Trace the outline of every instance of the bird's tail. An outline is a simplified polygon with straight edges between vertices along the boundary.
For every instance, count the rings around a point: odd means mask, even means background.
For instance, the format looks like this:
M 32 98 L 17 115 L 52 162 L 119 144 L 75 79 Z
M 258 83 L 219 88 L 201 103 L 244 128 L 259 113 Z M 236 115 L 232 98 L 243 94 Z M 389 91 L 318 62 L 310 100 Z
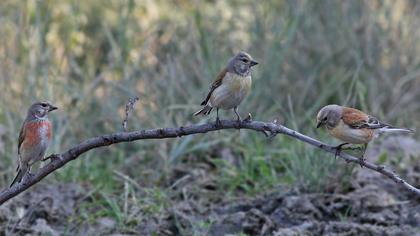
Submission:
M 194 116 L 201 115 L 207 115 L 211 113 L 209 112 L 211 112 L 213 108 L 211 106 L 207 105 L 205 106 L 201 109 L 193 114 Z
M 16 182 L 20 182 L 22 180 L 23 174 L 21 170 L 19 169 L 16 176 L 15 177 L 12 182 L 10 186 L 11 188 Z
M 10 186 L 11 187 L 16 183 L 17 183 L 21 182 L 24 175 L 26 174 L 27 168 L 20 168 L 18 165 L 17 174 L 13 180 Z
M 377 130 L 379 131 L 377 132 L 382 133 L 414 133 L 415 131 L 415 130 L 403 128 L 389 127 L 384 127 Z

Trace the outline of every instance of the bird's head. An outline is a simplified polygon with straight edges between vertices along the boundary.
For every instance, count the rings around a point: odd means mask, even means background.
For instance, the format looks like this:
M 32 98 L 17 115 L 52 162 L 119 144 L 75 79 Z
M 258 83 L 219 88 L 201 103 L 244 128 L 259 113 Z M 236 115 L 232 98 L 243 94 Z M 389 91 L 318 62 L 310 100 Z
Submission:
M 227 67 L 229 72 L 233 72 L 239 75 L 243 76 L 247 76 L 250 72 L 250 68 L 258 64 L 258 62 L 253 59 L 248 53 L 242 51 L 240 52 L 230 59 Z
M 48 117 L 48 113 L 57 109 L 58 109 L 57 107 L 48 102 L 37 102 L 33 104 L 32 104 L 28 111 L 28 117 L 40 119 L 46 118 Z
M 342 107 L 338 105 L 327 105 L 320 110 L 317 115 L 317 128 L 326 126 L 327 128 L 331 129 L 337 126 L 342 116 Z

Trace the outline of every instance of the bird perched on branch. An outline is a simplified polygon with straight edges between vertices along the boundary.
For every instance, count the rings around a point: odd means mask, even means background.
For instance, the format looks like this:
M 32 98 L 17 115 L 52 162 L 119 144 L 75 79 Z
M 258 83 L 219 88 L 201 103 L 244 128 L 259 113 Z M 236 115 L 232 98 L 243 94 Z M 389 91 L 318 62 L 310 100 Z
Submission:
M 327 105 L 318 112 L 317 119 L 317 128 L 322 127 L 326 127 L 330 135 L 344 142 L 336 147 L 336 156 L 338 155 L 344 145 L 351 144 L 364 144 L 362 159 L 364 161 L 363 157 L 369 143 L 377 133 L 392 132 L 406 132 L 410 133 L 415 131 L 402 128 L 396 128 L 388 124 L 384 123 L 373 117 L 359 110 L 352 108 L 336 105 Z
M 31 167 L 34 163 L 43 159 L 46 151 L 51 141 L 52 135 L 52 125 L 48 118 L 49 113 L 57 109 L 58 108 L 47 102 L 36 102 L 30 106 L 25 120 L 20 130 L 18 142 L 18 147 L 19 163 L 17 169 L 17 174 L 10 186 L 13 186 L 16 182 L 20 182 L 28 174 L 30 174 Z
M 201 105 L 205 107 L 194 113 L 195 116 L 200 115 L 209 115 L 213 108 L 216 108 L 217 117 L 215 122 L 220 123 L 218 112 L 220 108 L 226 110 L 233 109 L 239 121 L 241 118 L 238 112 L 238 106 L 249 92 L 250 91 L 252 82 L 251 77 L 251 68 L 258 64 L 247 52 L 240 52 L 230 59 L 226 68 L 221 71 L 214 82 L 212 83 L 207 96 Z

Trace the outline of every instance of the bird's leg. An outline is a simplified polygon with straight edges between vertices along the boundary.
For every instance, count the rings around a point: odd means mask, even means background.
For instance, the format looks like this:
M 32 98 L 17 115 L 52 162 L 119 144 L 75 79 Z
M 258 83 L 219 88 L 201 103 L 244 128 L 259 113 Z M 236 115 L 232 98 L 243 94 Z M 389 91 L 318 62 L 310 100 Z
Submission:
M 335 154 L 335 158 L 336 160 L 337 156 L 339 156 L 343 148 L 343 146 L 350 144 L 348 143 L 343 143 L 333 148 L 336 150 Z
M 23 176 L 22 177 L 21 182 L 26 182 L 27 179 L 31 179 L 34 175 L 31 171 L 32 165 L 27 164 L 26 171 L 23 172 Z
M 237 117 L 237 121 L 240 121 L 241 119 L 241 118 L 238 112 L 238 107 L 236 107 L 238 106 L 234 107 L 234 111 Z
M 33 172 L 28 171 L 26 176 L 28 177 L 26 178 L 30 178 L 29 179 L 33 177 L 35 174 L 36 173 L 31 173 Z
M 364 164 L 366 159 L 364 157 L 365 154 L 367 149 L 368 143 L 367 143 L 365 144 L 364 145 L 364 149 L 363 147 L 362 154 L 360 159 L 361 163 L 360 164 L 361 168 L 363 168 L 363 164 Z
M 219 126 L 221 125 L 221 122 L 219 118 L 219 108 L 216 108 L 216 125 Z

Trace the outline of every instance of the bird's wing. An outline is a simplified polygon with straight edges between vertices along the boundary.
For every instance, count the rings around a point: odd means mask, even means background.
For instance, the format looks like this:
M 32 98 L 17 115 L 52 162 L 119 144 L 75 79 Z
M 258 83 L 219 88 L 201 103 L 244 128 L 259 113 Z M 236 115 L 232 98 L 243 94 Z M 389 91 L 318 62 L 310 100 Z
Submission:
M 206 105 L 208 102 L 214 90 L 221 85 L 224 78 L 227 72 L 227 70 L 226 68 L 220 72 L 215 81 L 211 84 L 208 94 L 206 98 L 201 104 L 202 105 Z
M 20 154 L 20 148 L 24 140 L 26 131 L 25 127 L 25 123 L 24 123 L 21 128 L 19 133 L 18 144 L 18 154 Z
M 369 117 L 367 124 L 366 123 L 365 128 L 374 129 L 378 129 L 386 127 L 388 128 L 392 128 L 392 126 L 388 124 L 378 120 L 378 119 L 374 117 L 369 115 L 368 117 Z
M 389 127 L 391 126 L 387 124 L 380 121 L 374 117 L 370 116 L 359 110 L 353 108 L 349 108 L 345 107 L 344 109 L 343 107 L 343 113 L 342 118 L 343 122 L 353 128 L 358 129 L 366 128 L 371 129 L 377 129 L 385 127 Z

